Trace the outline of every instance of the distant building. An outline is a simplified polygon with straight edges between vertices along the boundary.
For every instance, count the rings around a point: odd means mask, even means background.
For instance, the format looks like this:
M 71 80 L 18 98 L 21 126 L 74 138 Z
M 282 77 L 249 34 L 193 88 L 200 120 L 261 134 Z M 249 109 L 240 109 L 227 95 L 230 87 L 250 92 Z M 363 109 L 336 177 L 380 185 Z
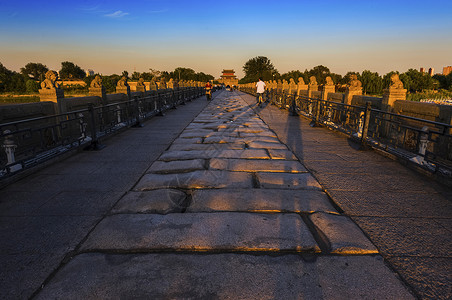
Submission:
M 435 75 L 434 74 L 434 68 L 429 68 L 428 74 L 431 76 Z
M 443 73 L 441 74 L 446 75 L 447 75 L 451 73 L 452 71 L 452 66 L 448 66 L 443 68 Z
M 425 73 L 425 68 L 421 67 L 420 70 L 421 73 Z
M 227 85 L 232 86 L 237 86 L 238 84 L 238 80 L 236 76 L 235 75 L 235 71 L 232 69 L 224 69 L 222 72 L 223 74 L 219 80 L 218 81 L 223 84 L 227 86 Z
M 88 69 L 86 72 L 86 76 L 93 76 L 94 75 L 94 71 L 92 69 Z

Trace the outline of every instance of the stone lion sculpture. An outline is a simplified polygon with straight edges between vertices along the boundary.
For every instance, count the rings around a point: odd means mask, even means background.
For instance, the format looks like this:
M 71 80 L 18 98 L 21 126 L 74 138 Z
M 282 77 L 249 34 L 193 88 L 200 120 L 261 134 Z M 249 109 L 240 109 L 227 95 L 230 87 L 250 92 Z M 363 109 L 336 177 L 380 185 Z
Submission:
M 122 76 L 120 80 L 118 81 L 117 86 L 118 87 L 126 87 L 128 86 L 127 79 L 125 76 Z
M 44 89 L 57 89 L 59 88 L 59 84 L 56 82 L 58 78 L 58 74 L 56 71 L 50 70 L 48 71 L 47 71 L 45 75 L 45 79 L 41 84 L 41 88 Z
M 318 85 L 317 80 L 316 82 L 316 77 L 315 76 L 311 76 L 310 78 L 310 82 L 309 85 Z
M 395 73 L 393 75 L 392 73 L 390 80 L 391 78 L 391 83 L 390 88 L 395 89 L 403 89 L 403 82 L 399 79 L 399 75 Z
M 144 79 L 143 78 L 139 78 L 138 83 L 137 81 L 137 86 L 145 87 L 143 86 L 145 86 L 144 81 Z
M 94 79 L 92 81 L 90 85 L 90 87 L 95 88 L 101 88 L 102 86 L 102 78 L 98 75 L 96 75 Z
M 305 83 L 303 77 L 299 77 L 298 80 L 298 84 L 301 85 L 305 85 Z
M 362 83 L 359 81 L 356 74 L 352 74 L 350 77 L 350 82 L 349 84 L 350 88 L 360 88 L 362 87 Z
M 331 77 L 329 76 L 327 76 L 326 79 L 326 85 L 330 86 L 334 85 L 334 83 Z

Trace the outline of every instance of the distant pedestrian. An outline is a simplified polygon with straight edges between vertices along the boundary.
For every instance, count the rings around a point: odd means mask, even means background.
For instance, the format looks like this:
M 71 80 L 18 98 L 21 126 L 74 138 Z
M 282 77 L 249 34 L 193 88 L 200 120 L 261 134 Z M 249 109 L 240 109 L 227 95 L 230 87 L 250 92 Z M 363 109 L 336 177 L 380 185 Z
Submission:
M 266 85 L 265 82 L 263 82 L 262 78 L 259 78 L 259 80 L 256 84 L 257 91 L 256 89 L 257 94 L 256 101 L 257 99 L 257 104 L 261 106 L 263 103 L 263 93 L 264 95 Z
M 212 85 L 209 80 L 208 82 L 207 80 L 206 86 L 205 84 L 206 97 L 209 102 L 212 98 Z

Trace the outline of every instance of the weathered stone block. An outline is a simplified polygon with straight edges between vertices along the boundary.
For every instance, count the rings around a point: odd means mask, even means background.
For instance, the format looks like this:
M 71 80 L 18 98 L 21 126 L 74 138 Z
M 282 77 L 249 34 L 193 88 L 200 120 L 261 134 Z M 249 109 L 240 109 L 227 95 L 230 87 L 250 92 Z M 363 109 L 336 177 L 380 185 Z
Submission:
M 292 160 L 298 160 L 292 151 L 288 150 L 278 149 L 268 149 L 271 159 L 275 159 Z
M 257 177 L 261 187 L 264 188 L 289 189 L 314 189 L 321 190 L 321 187 L 317 180 L 310 174 L 306 173 L 293 174 L 285 173 L 257 173 Z
M 320 191 L 306 190 L 296 190 L 264 189 L 217 189 L 213 190 L 198 190 L 193 193 L 191 203 L 186 212 L 235 211 L 262 212 L 306 212 L 310 213 L 320 211 L 337 213 L 331 204 L 326 194 Z
M 139 250 L 165 250 L 169 249 L 180 250 L 203 251 L 211 250 L 222 251 L 276 251 L 319 252 L 319 249 L 307 226 L 298 214 L 261 214 L 251 213 L 247 214 L 241 213 L 189 213 L 191 214 L 145 215 L 118 215 L 110 216 L 101 221 L 82 246 L 82 251 L 107 250 L 113 249 L 122 251 Z
M 201 159 L 194 159 L 190 160 L 164 161 L 155 161 L 147 171 L 147 173 L 178 173 L 189 172 L 197 170 L 202 170 L 206 169 L 205 166 L 205 160 Z
M 318 212 L 311 215 L 310 218 L 313 223 L 322 234 L 320 235 L 330 248 L 331 253 L 340 254 L 375 254 L 379 252 L 356 224 L 346 216 L 328 214 L 326 213 Z
M 297 161 L 271 160 L 256 160 L 234 159 L 217 159 L 215 158 L 210 160 L 209 169 L 216 169 L 232 171 L 259 172 L 275 172 L 294 173 L 307 172 L 307 170 Z
M 186 194 L 180 191 L 173 189 L 163 189 L 159 190 L 140 192 L 136 192 L 132 191 L 127 193 L 115 206 L 111 212 L 115 214 L 126 213 L 126 214 L 133 213 L 156 213 L 163 214 L 181 212 L 184 208 L 183 202 L 186 198 Z
M 145 174 L 141 180 L 139 181 L 134 190 L 141 191 L 157 189 L 172 188 L 197 189 L 204 188 L 224 188 L 228 187 L 233 188 L 252 188 L 252 181 L 251 174 L 240 172 L 214 171 L 196 171 L 187 173 L 173 174 Z
M 182 298 L 205 299 L 363 299 L 414 299 L 405 286 L 385 264 L 380 256 L 320 256 L 310 261 L 303 259 L 298 255 L 283 255 L 276 256 L 240 254 L 213 254 L 209 255 L 160 253 L 156 254 L 118 254 L 86 253 L 78 255 L 60 269 L 36 296 L 36 299 L 109 299 L 113 298 L 126 299 L 177 299 Z
M 279 142 L 280 143 L 272 142 L 257 142 L 253 141 L 247 144 L 249 148 L 266 149 L 274 149 L 287 150 L 287 146 Z

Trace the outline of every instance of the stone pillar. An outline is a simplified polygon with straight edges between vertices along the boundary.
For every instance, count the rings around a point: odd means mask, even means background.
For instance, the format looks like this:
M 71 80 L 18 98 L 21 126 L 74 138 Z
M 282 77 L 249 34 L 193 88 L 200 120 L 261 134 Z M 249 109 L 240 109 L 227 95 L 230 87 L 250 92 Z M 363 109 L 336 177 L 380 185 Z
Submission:
M 310 78 L 310 82 L 308 86 L 308 97 L 311 98 L 312 96 L 312 92 L 317 91 L 318 91 L 318 84 L 315 76 L 311 76 Z
M 344 103 L 345 104 L 351 105 L 352 103 L 353 96 L 358 95 L 362 95 L 362 87 L 356 88 L 351 87 L 347 87 L 345 94 Z
M 64 92 L 63 90 L 59 88 L 54 88 L 56 89 L 41 89 L 39 90 L 40 98 L 40 102 L 49 101 L 53 102 L 58 103 L 59 100 L 64 99 Z
M 56 71 L 50 70 L 48 71 L 47 71 L 45 75 L 45 79 L 41 84 L 41 89 L 39 90 L 40 98 L 40 102 L 49 101 L 56 103 L 58 103 L 58 99 L 59 100 L 64 98 L 64 93 L 57 82 L 58 78 L 58 74 Z
M 398 100 L 406 100 L 406 96 L 407 90 L 405 89 L 399 89 L 393 88 L 389 88 L 384 90 L 383 93 L 382 105 L 382 109 L 388 111 L 392 111 L 393 105 L 394 107 L 394 102 Z
M 305 83 L 302 77 L 300 77 L 298 78 L 297 91 L 297 95 L 300 96 L 305 96 L 306 94 L 307 93 L 303 92 L 308 90 L 308 86 Z
M 118 81 L 116 89 L 116 93 L 119 93 L 126 94 L 129 100 L 131 99 L 130 88 L 130 87 L 127 82 L 127 78 L 124 76 Z
M 392 75 L 391 76 L 391 84 L 389 88 L 384 90 L 383 93 L 382 105 L 382 109 L 388 111 L 392 111 L 393 105 L 394 107 L 394 102 L 398 100 L 406 100 L 406 96 L 407 90 L 403 88 L 403 84 L 400 80 L 398 74 L 394 74 Z
M 328 94 L 331 93 L 335 93 L 335 86 L 333 85 L 323 85 L 322 88 L 322 100 L 328 100 Z
M 344 100 L 344 104 L 346 104 L 351 105 L 352 103 L 353 96 L 358 95 L 362 95 L 362 83 L 357 79 L 357 75 L 353 74 L 350 77 L 350 82 L 348 86 L 347 87 Z

